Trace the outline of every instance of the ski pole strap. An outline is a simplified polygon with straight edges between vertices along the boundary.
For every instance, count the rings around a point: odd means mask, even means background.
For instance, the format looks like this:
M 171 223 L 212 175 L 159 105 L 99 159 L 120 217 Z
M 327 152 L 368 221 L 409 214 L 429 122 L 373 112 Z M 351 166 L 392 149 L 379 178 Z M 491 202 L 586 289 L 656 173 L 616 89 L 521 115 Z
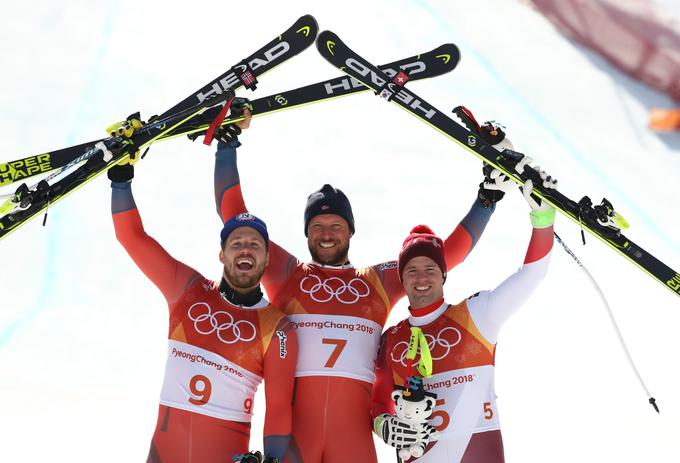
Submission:
M 204 137 L 203 144 L 210 146 L 214 138 L 214 134 L 218 127 L 221 127 L 222 123 L 226 117 L 227 112 L 231 106 L 234 96 L 231 96 L 225 103 L 222 109 L 212 122 L 206 132 Z
M 238 64 L 231 69 L 246 89 L 255 90 L 258 82 L 256 78 L 252 69 L 244 59 Z
M 407 355 L 408 365 L 412 366 L 419 349 L 420 351 L 420 359 L 417 368 L 417 370 L 423 377 L 428 378 L 432 376 L 432 356 L 425 336 L 420 328 L 416 327 L 410 327 L 411 333 Z

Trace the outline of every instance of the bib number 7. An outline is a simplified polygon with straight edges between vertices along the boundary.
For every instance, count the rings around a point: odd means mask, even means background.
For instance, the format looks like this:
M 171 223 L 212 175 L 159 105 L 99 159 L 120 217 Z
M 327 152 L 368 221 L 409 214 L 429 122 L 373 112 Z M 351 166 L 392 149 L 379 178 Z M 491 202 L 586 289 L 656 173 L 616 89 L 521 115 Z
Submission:
M 329 357 L 324 366 L 324 367 L 329 368 L 333 368 L 339 357 L 342 352 L 347 344 L 347 340 L 343 339 L 323 338 L 321 343 L 326 344 L 333 345 L 334 347 Z

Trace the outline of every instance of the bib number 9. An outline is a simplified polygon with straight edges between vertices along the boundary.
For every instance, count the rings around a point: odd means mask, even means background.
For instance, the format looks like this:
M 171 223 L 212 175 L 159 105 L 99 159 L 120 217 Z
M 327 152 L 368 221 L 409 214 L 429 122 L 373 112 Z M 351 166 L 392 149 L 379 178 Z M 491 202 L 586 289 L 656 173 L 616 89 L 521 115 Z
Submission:
M 190 379 L 189 388 L 192 396 L 189 398 L 189 402 L 199 406 L 204 405 L 209 402 L 212 390 L 210 379 L 203 375 L 195 375 Z

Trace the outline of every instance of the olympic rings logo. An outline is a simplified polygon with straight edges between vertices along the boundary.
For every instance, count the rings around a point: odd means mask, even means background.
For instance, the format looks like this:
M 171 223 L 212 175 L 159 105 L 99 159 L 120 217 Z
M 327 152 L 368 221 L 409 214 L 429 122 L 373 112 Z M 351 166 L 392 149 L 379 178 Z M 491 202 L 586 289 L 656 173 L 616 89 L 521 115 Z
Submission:
M 317 275 L 308 275 L 300 281 L 300 290 L 309 295 L 314 301 L 322 303 L 328 302 L 334 298 L 341 303 L 347 305 L 356 303 L 361 298 L 367 297 L 370 293 L 370 289 L 367 283 L 359 278 L 354 278 L 347 283 L 338 277 L 331 277 L 322 281 Z
M 193 321 L 195 330 L 202 335 L 208 335 L 216 331 L 218 339 L 226 344 L 233 344 L 240 340 L 246 342 L 252 341 L 256 335 L 256 329 L 254 324 L 246 320 L 241 320 L 234 322 L 233 316 L 229 313 L 225 311 L 218 311 L 213 314 L 211 308 L 206 302 L 196 302 L 188 310 L 189 319 Z
M 454 327 L 445 327 L 438 333 L 436 337 L 430 334 L 425 334 L 429 349 L 432 355 L 432 360 L 440 360 L 448 356 L 452 348 L 461 342 L 462 336 L 459 330 Z M 406 367 L 406 359 L 409 345 L 409 341 L 402 341 L 395 344 L 390 354 L 392 361 L 400 364 Z M 418 365 L 420 359 L 413 364 Z

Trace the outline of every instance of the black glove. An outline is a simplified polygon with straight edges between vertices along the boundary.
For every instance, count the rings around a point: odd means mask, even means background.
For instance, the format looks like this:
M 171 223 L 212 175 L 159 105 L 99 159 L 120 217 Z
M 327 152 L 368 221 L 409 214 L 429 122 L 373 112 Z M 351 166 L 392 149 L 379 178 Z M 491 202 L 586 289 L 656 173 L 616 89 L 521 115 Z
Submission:
M 225 143 L 229 143 L 238 140 L 238 135 L 242 134 L 242 129 L 235 124 L 230 124 L 228 125 L 220 126 L 215 132 L 214 138 Z M 252 111 L 252 105 L 247 98 L 234 97 L 230 107 L 230 118 L 241 116 L 246 108 Z
M 484 122 L 481 127 L 470 110 L 463 106 L 457 106 L 451 111 L 467 129 L 481 137 L 485 141 L 495 147 L 499 151 L 506 149 L 513 149 L 512 143 L 506 137 L 506 135 L 501 125 L 495 121 L 490 121 Z
M 499 124 L 494 121 L 488 121 L 483 123 L 481 127 L 481 135 L 483 139 L 492 145 L 496 145 L 500 143 L 505 139 L 506 135 L 502 128 Z
M 140 158 L 140 153 L 138 149 L 135 153 L 131 153 L 116 165 L 110 168 L 107 172 L 108 178 L 113 182 L 118 182 L 118 183 L 130 181 L 134 178 L 134 165 Z M 118 153 L 120 152 L 120 148 L 113 150 Z
M 478 197 L 483 207 L 488 208 L 503 198 L 506 192 L 514 185 L 513 181 L 489 164 L 484 164 L 483 170 L 484 180 L 479 184 Z
M 231 104 L 230 111 L 230 117 L 238 116 L 242 115 L 244 110 L 248 109 L 252 111 L 253 107 L 252 104 L 248 98 L 238 97 L 234 97 L 234 98 Z
M 107 171 L 107 175 L 110 180 L 118 183 L 130 181 L 134 178 L 134 166 L 131 164 L 126 164 L 124 165 L 116 165 L 112 167 Z
M 221 142 L 228 143 L 238 140 L 238 135 L 242 134 L 242 129 L 235 124 L 228 124 L 230 125 L 221 126 L 215 131 L 214 136 L 215 139 Z
M 257 451 L 252 451 L 239 457 L 241 459 L 237 461 L 240 463 L 280 463 L 280 460 L 272 457 L 264 458 L 261 452 Z

